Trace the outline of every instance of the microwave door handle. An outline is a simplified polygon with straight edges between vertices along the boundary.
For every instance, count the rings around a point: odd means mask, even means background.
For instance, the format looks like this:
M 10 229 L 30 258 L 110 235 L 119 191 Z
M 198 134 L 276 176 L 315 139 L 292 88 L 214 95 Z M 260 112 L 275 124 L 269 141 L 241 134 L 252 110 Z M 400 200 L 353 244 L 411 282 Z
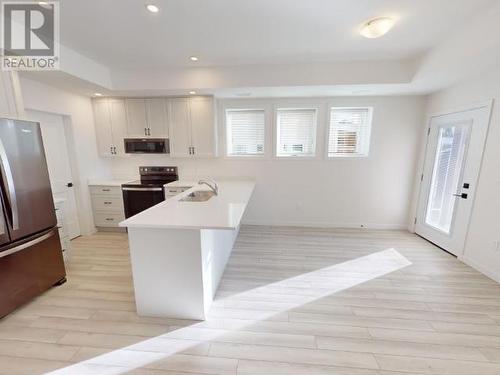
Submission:
M 2 165 L 5 174 L 9 204 L 10 204 L 11 211 L 12 229 L 15 230 L 19 229 L 19 216 L 18 212 L 16 191 L 12 171 L 10 165 L 5 148 L 3 144 L 2 140 L 0 140 L 0 161 Z

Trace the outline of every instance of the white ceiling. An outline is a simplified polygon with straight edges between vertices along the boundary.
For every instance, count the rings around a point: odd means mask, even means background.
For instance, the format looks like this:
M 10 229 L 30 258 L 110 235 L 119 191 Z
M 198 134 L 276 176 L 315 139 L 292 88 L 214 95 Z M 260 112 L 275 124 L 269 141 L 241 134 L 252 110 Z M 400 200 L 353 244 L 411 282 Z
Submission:
M 459 27 L 468 18 L 492 0 L 62 0 L 61 5 L 61 40 L 64 45 L 102 64 L 114 68 L 136 69 L 197 66 L 222 66 L 248 64 L 303 63 L 333 61 L 405 59 L 414 57 L 432 47 Z M 398 20 L 393 30 L 383 38 L 372 40 L 361 37 L 358 32 L 360 25 L 369 19 L 378 16 L 391 16 Z M 147 3 L 155 3 L 162 10 L 157 14 L 150 14 L 143 6 Z M 199 56 L 200 61 L 194 64 L 187 59 L 192 55 Z
M 202 94 L 231 97 L 246 96 L 306 96 L 427 94 L 500 64 L 500 1 L 496 0 L 61 0 L 61 70 L 56 72 L 36 72 L 22 73 L 26 77 L 87 95 L 97 91 L 107 95 L 133 96 L 187 95 L 192 89 Z M 390 16 L 397 20 L 394 29 L 380 39 L 365 39 L 358 34 L 362 23 L 377 16 Z M 160 7 L 160 14 L 146 12 L 145 3 L 154 3 Z M 200 57 L 199 63 L 188 61 L 191 54 Z

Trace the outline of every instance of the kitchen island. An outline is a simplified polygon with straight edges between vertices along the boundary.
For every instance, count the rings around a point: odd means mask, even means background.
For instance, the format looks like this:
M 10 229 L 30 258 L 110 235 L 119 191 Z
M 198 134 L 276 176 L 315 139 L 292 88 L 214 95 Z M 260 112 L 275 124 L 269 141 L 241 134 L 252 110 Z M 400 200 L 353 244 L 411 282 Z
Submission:
M 137 312 L 142 316 L 165 317 L 204 320 L 211 304 L 239 231 L 241 221 L 256 182 L 248 180 L 218 181 L 218 195 L 214 195 L 205 201 L 188 201 L 194 196 L 208 196 L 210 189 L 205 185 L 197 185 L 184 192 L 121 222 L 120 226 L 128 228 L 128 232 Z

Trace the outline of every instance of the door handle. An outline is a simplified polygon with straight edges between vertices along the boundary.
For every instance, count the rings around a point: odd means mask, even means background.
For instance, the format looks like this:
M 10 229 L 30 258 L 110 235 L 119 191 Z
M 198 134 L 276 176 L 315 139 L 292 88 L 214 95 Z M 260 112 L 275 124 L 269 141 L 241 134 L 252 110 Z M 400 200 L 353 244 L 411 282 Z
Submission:
M 10 209 L 11 211 L 12 229 L 15 230 L 19 229 L 19 219 L 17 202 L 16 191 L 12 172 L 8 158 L 2 141 L 0 139 L 0 161 L 2 165 L 5 175 L 7 181 L 6 182 L 9 198 Z
M 463 199 L 468 199 L 468 194 L 466 193 L 463 193 L 459 194 L 453 194 L 453 196 L 462 198 Z
M 54 235 L 54 231 L 51 231 L 35 239 L 15 247 L 4 251 L 0 253 L 0 258 L 13 254 L 28 248 L 32 246 L 42 242 L 51 237 Z
M 73 183 L 71 182 L 70 182 L 65 185 L 68 187 L 73 187 Z

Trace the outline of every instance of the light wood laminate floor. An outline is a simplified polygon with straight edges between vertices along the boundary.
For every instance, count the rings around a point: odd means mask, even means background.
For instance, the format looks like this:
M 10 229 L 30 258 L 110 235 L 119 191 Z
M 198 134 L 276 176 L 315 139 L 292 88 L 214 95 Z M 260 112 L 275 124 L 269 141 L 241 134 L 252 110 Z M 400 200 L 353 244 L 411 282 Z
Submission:
M 339 230 L 245 226 L 241 231 L 207 321 L 203 322 L 156 318 L 142 318 L 136 315 L 126 234 L 102 233 L 72 241 L 73 255 L 68 268 L 68 283 L 52 290 L 0 321 L 0 374 L 39 374 L 52 371 L 56 374 L 287 374 L 393 375 L 410 374 L 483 375 L 500 374 L 500 286 L 417 236 L 397 231 Z

